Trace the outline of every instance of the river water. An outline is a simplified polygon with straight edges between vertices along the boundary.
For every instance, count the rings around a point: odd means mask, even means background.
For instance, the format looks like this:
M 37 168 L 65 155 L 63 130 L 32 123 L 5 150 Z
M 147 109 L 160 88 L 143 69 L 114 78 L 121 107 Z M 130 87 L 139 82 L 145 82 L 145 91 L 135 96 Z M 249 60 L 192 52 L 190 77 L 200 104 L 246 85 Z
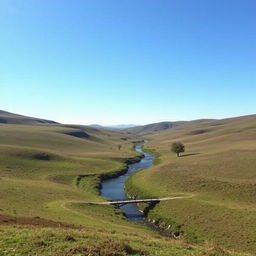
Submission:
M 125 191 L 125 183 L 129 176 L 137 171 L 151 167 L 153 164 L 154 159 L 153 155 L 146 152 L 142 150 L 142 144 L 137 144 L 135 147 L 135 151 L 136 151 L 143 154 L 145 156 L 139 162 L 131 164 L 128 165 L 128 170 L 125 174 L 120 176 L 116 178 L 110 179 L 103 182 L 102 181 L 101 195 L 111 200 L 117 200 L 126 199 L 128 198 Z M 120 207 L 125 213 L 127 218 L 130 220 L 138 222 L 143 221 L 144 217 L 144 216 L 139 210 L 136 204 L 128 204 L 121 207 Z

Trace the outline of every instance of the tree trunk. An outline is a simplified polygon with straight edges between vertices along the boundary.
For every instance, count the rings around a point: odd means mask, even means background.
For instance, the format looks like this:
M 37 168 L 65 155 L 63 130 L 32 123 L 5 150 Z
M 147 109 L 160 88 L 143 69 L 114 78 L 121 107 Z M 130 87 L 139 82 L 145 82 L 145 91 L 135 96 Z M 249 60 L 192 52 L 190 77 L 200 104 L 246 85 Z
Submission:
M 179 152 L 177 152 L 177 157 L 179 157 Z

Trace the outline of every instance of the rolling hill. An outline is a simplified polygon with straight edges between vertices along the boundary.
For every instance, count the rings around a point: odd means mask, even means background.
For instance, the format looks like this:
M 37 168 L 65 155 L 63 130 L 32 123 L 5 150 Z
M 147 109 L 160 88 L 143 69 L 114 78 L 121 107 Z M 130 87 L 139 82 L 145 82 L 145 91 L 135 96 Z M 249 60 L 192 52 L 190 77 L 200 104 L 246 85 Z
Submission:
M 185 124 L 198 123 L 212 121 L 212 119 L 198 119 L 200 120 L 186 121 L 179 121 L 173 122 L 167 121 L 163 122 L 155 123 L 139 126 L 134 127 L 125 129 L 126 132 L 128 133 L 140 135 L 147 135 L 155 133 L 174 128 L 180 126 L 187 125 Z
M 192 195 L 192 199 L 176 202 L 166 202 L 158 204 L 149 214 L 148 218 L 166 229 L 191 241 L 199 243 L 209 242 L 213 244 L 233 250 L 256 254 L 256 188 L 256 115 L 250 115 L 241 117 L 199 122 L 191 122 L 160 132 L 148 135 L 149 143 L 144 147 L 156 154 L 156 165 L 150 170 L 139 172 L 131 177 L 126 185 L 129 194 L 144 198 L 151 197 L 161 197 L 180 194 Z M 178 157 L 170 151 L 171 144 L 176 141 L 183 142 L 187 151 Z
M 16 114 L 0 110 L 0 123 L 11 124 L 24 124 L 35 125 L 42 124 L 58 124 L 58 123 L 54 121 L 37 118 L 30 117 Z

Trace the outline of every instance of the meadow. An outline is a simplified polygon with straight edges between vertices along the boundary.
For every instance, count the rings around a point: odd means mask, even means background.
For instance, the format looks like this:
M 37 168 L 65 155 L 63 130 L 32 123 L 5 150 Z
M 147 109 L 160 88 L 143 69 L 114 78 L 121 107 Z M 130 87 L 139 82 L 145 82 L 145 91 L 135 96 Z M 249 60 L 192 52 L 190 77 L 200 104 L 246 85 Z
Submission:
M 256 116 L 246 116 L 238 118 L 219 120 L 207 120 L 199 123 L 195 122 L 146 136 L 150 141 L 144 148 L 157 153 L 157 163 L 153 168 L 135 174 L 129 179 L 126 187 L 129 193 L 138 197 L 161 197 L 182 194 L 194 196 L 189 199 L 162 202 L 149 212 L 148 218 L 163 229 L 167 229 L 170 234 L 182 237 L 188 241 L 203 244 L 214 244 L 229 249 L 256 254 L 256 153 Z M 177 157 L 170 151 L 171 145 L 174 141 L 179 141 L 185 144 L 186 152 Z

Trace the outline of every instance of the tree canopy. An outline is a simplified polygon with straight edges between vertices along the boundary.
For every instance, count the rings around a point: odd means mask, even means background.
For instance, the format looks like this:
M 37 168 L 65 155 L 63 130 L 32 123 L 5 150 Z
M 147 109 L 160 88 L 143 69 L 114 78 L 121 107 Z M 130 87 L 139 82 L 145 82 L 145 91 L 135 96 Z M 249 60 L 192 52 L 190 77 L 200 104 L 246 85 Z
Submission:
M 185 152 L 185 148 L 184 144 L 183 144 L 180 142 L 174 142 L 173 144 L 172 142 L 171 151 L 177 154 L 177 157 L 179 157 L 179 154 L 183 152 Z

